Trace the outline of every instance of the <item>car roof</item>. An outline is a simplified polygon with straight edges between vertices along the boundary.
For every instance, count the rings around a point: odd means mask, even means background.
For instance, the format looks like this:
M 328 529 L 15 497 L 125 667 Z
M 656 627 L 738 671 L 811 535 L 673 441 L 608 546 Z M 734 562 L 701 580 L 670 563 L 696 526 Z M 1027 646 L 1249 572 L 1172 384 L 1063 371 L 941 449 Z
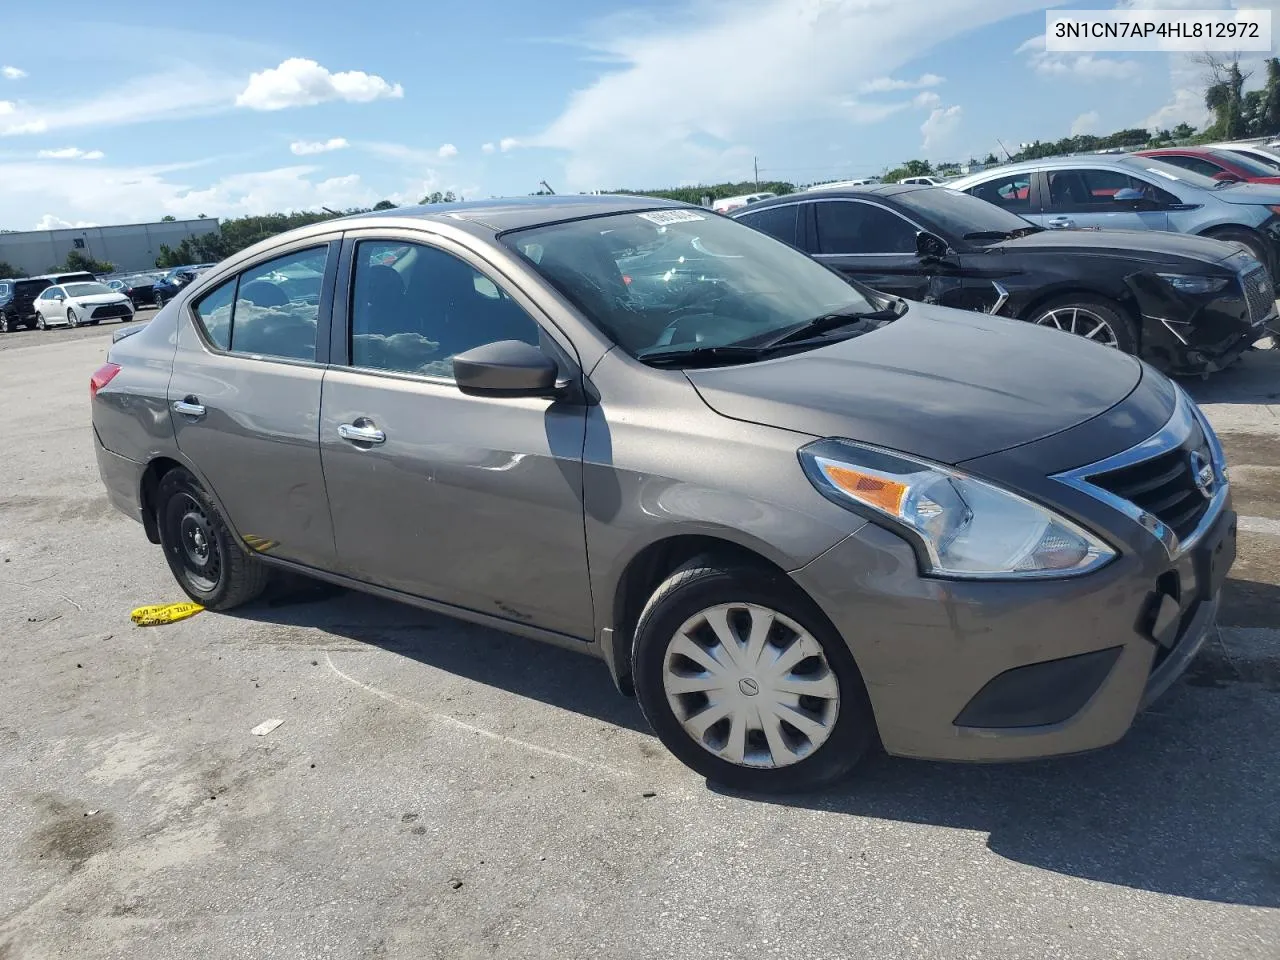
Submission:
M 687 208 L 693 205 L 665 199 L 641 196 L 607 195 L 552 195 L 506 198 L 404 207 L 353 215 L 316 225 L 331 228 L 335 222 L 347 224 L 369 220 L 413 218 L 441 222 L 456 220 L 469 221 L 497 232 L 533 227 L 571 220 L 664 207 Z
M 730 216 L 735 218 L 748 213 L 752 213 L 775 206 L 799 202 L 814 202 L 821 199 L 858 198 L 877 198 L 887 199 L 918 191 L 937 190 L 946 188 L 931 185 L 898 183 L 888 184 L 879 183 L 862 186 L 839 186 L 824 190 L 810 189 L 760 202 L 749 207 L 730 212 Z

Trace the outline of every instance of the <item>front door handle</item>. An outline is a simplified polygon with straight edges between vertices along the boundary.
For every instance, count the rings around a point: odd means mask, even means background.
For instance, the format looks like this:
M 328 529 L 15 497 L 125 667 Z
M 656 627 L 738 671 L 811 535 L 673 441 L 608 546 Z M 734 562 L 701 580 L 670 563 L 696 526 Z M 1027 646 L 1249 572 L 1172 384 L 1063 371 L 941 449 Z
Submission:
M 1074 228 L 1075 222 L 1072 218 L 1064 216 L 1054 217 L 1049 219 L 1046 224 L 1049 229 L 1067 229 Z
M 340 438 L 356 443 L 373 444 L 380 444 L 385 442 L 386 438 L 385 432 L 378 428 L 369 420 L 362 418 L 353 423 L 340 424 L 337 431 Z
M 172 405 L 173 411 L 181 415 L 196 418 L 200 418 L 206 415 L 206 409 L 204 405 L 199 403 L 197 398 L 189 396 L 181 400 L 174 401 Z

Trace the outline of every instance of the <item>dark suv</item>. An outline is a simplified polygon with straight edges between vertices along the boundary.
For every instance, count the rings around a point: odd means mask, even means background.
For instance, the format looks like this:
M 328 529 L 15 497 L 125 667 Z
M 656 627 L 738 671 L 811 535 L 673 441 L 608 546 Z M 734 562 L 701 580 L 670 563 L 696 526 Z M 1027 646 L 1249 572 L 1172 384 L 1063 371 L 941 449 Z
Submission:
M 42 275 L 35 277 L 0 281 L 0 313 L 0 333 L 23 328 L 32 329 L 36 327 L 37 317 L 33 302 L 47 287 L 74 282 L 94 282 L 96 278 L 91 273 L 80 271 Z

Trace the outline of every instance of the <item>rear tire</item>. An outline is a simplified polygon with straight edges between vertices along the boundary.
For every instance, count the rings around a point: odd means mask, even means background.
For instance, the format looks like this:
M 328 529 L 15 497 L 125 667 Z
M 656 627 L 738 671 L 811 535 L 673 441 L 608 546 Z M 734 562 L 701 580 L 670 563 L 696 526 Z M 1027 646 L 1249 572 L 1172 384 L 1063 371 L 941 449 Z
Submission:
M 677 758 L 710 781 L 745 791 L 771 793 L 810 790 L 829 784 L 848 774 L 876 740 L 874 719 L 863 681 L 849 648 L 818 609 L 790 580 L 776 571 L 703 557 L 683 565 L 658 587 L 639 618 L 632 653 L 633 677 L 640 708 L 662 742 Z M 707 725 L 714 712 L 723 718 Z
M 190 598 L 210 610 L 229 610 L 255 600 L 268 585 L 270 570 L 239 543 L 216 505 L 190 472 L 182 468 L 175 468 L 163 476 L 156 494 L 158 528 L 162 549 L 176 580 Z
M 1137 355 L 1139 344 L 1138 332 L 1135 324 L 1121 306 L 1102 298 L 1085 294 L 1070 294 L 1055 299 L 1038 307 L 1025 317 L 1029 322 L 1070 333 L 1106 346 L 1110 346 L 1132 355 Z

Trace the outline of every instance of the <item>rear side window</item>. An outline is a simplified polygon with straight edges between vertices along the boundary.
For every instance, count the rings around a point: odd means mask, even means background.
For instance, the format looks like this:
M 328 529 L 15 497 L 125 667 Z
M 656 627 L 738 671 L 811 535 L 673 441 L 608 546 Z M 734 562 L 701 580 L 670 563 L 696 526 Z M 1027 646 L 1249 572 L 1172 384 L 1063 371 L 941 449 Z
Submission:
M 979 184 L 965 191 L 976 197 L 1016 213 L 1025 213 L 1031 211 L 1031 173 L 1020 172 Z
M 257 265 L 218 286 L 202 297 L 194 308 L 210 341 L 222 350 L 258 356 L 314 361 L 321 286 L 327 258 L 328 245 L 292 253 Z
M 1157 158 L 1166 163 L 1210 177 L 1216 176 L 1223 168 L 1201 157 L 1174 155 L 1161 155 Z
M 764 209 L 736 218 L 744 223 L 792 246 L 798 246 L 797 232 L 800 204 L 789 204 Z
M 816 222 L 818 237 L 818 252 L 822 254 L 879 254 L 912 253 L 916 250 L 916 230 L 907 220 L 885 209 L 871 204 L 853 201 L 826 201 L 815 204 Z

